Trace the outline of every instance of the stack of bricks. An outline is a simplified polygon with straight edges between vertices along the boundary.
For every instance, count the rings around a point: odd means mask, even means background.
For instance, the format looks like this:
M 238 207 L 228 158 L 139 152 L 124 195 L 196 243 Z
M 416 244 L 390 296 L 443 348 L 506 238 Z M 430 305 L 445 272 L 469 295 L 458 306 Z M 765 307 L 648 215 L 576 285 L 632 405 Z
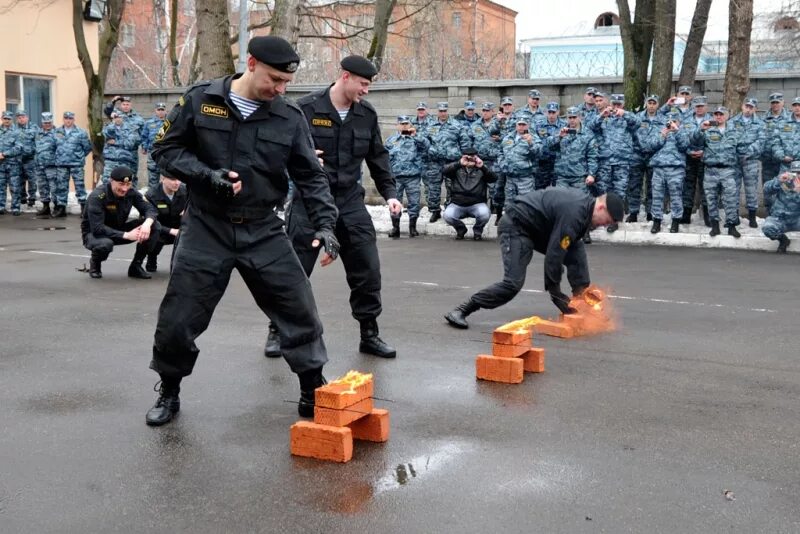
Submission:
M 336 381 L 318 388 L 315 392 L 314 422 L 299 421 L 290 427 L 290 450 L 293 455 L 346 463 L 353 457 L 353 439 L 376 442 L 387 442 L 389 435 L 389 411 L 373 408 L 373 381 L 370 374 L 368 380 L 355 386 L 345 382 Z
M 478 379 L 496 382 L 515 384 L 522 383 L 525 372 L 539 373 L 544 372 L 544 349 L 531 347 L 532 332 L 527 328 L 522 328 L 512 323 L 500 327 L 493 332 L 492 355 L 478 355 L 476 361 L 476 375 Z

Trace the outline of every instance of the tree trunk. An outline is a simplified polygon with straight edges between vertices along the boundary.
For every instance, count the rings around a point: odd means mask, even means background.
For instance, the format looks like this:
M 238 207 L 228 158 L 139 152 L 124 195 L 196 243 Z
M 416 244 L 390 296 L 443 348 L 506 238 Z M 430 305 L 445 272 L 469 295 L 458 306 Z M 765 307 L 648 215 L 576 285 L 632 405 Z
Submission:
M 379 72 L 382 65 L 387 39 L 389 23 L 397 0 L 376 0 L 373 36 L 367 58 L 372 60 Z
M 659 95 L 662 102 L 666 101 L 672 92 L 673 64 L 675 34 L 676 0 L 655 0 L 655 25 L 653 51 L 653 67 L 650 82 L 650 93 Z
M 624 63 L 623 71 L 626 106 L 629 110 L 641 107 L 644 101 L 644 95 L 647 89 L 647 74 L 652 50 L 654 19 L 655 0 L 638 0 L 636 4 L 635 18 L 632 22 L 628 0 L 617 0 L 620 13 L 620 31 L 623 45 Z
M 278 36 L 285 39 L 296 48 L 299 36 L 300 24 L 300 11 L 302 4 L 302 0 L 275 0 L 275 4 L 272 17 L 270 35 Z
M 83 0 L 72 0 L 73 7 L 72 14 L 72 24 L 78 57 L 81 64 L 88 90 L 88 102 L 87 106 L 89 138 L 92 144 L 93 164 L 94 175 L 91 180 L 94 186 L 97 182 L 99 177 L 102 172 L 103 160 L 102 154 L 105 141 L 102 134 L 103 124 L 104 87 L 112 55 L 118 43 L 119 31 L 120 24 L 126 4 L 125 0 L 109 0 L 106 4 L 105 23 L 99 37 L 99 61 L 96 73 L 86 41 L 83 26 Z
M 205 79 L 211 79 L 234 73 L 235 70 L 230 42 L 230 24 L 227 6 L 227 2 L 216 0 L 196 0 L 197 43 L 200 78 Z
M 730 0 L 729 7 L 729 31 L 727 61 L 727 66 L 725 75 L 723 101 L 725 106 L 733 112 L 741 107 L 742 103 L 750 88 L 749 71 L 751 36 L 753 17 L 753 0 Z
M 684 85 L 693 86 L 698 68 L 699 60 L 701 55 L 703 42 L 707 27 L 710 9 L 712 0 L 697 0 L 690 29 L 688 36 L 678 83 L 679 86 Z
M 169 53 L 170 59 L 172 80 L 175 87 L 181 87 L 182 85 L 180 78 L 179 63 L 177 52 L 177 33 L 178 11 L 178 0 L 170 0 L 170 18 L 169 41 Z

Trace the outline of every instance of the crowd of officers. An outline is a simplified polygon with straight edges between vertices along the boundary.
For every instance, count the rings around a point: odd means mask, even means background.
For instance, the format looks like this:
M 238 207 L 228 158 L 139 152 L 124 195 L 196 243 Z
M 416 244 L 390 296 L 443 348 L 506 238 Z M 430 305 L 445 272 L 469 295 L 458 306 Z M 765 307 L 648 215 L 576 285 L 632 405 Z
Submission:
M 40 126 L 31 121 L 25 110 L 13 111 L 3 111 L 0 129 L 0 216 L 6 212 L 7 190 L 11 192 L 10 212 L 14 216 L 19 216 L 23 206 L 36 207 L 37 196 L 41 204 L 37 217 L 66 217 L 70 178 L 72 179 L 77 200 L 83 212 L 87 197 L 84 181 L 84 170 L 86 158 L 93 148 L 87 131 L 76 125 L 74 112 L 64 111 L 62 125 L 56 128 L 52 112 L 42 112 Z M 156 104 L 153 116 L 146 120 L 132 109 L 130 98 L 116 96 L 103 110 L 110 121 L 103 131 L 105 142 L 103 153 L 105 163 L 101 181 L 106 184 L 113 169 L 123 165 L 135 170 L 138 166 L 140 148 L 147 157 L 148 187 L 159 185 L 159 172 L 149 153 L 155 137 L 166 116 L 165 103 Z M 133 186 L 137 186 L 135 176 Z
M 769 94 L 769 110 L 759 116 L 757 99 L 748 97 L 734 117 L 726 107 L 709 108 L 705 96 L 693 96 L 691 87 L 680 86 L 677 94 L 662 105 L 657 95 L 647 96 L 645 110 L 634 112 L 625 110 L 624 94 L 607 95 L 591 86 L 585 90 L 583 102 L 562 112 L 558 102 L 550 102 L 540 108 L 541 92 L 530 89 L 525 107 L 515 109 L 512 97 L 503 97 L 498 111 L 491 101 L 478 105 L 469 99 L 457 115 L 451 116 L 447 101 L 437 103 L 435 118 L 429 114 L 426 102 L 419 102 L 415 116 L 398 116 L 396 133 L 385 141 L 400 195 L 407 195 L 410 237 L 416 236 L 423 184 L 432 223 L 442 216 L 442 183 L 448 184 L 443 171 L 471 149 L 498 178 L 488 185 L 488 204 L 499 220 L 506 201 L 523 193 L 552 186 L 576 187 L 596 196 L 612 191 L 626 200 L 627 222 L 637 222 L 642 211 L 652 223 L 651 233 L 660 233 L 666 204 L 671 215 L 669 232 L 679 233 L 681 224 L 689 224 L 697 204 L 712 237 L 720 234 L 720 204 L 724 209 L 724 224 L 729 235 L 739 238 L 740 191 L 744 189 L 749 227 L 758 228 L 756 215 L 761 188 L 768 217 L 762 231 L 777 242 L 782 253 L 790 243 L 784 232 L 799 229 L 798 174 L 800 158 L 800 97 L 793 98 L 790 111 L 785 109 L 783 93 Z M 390 236 L 400 237 L 399 218 L 395 218 Z M 611 224 L 607 231 L 616 231 L 619 224 Z

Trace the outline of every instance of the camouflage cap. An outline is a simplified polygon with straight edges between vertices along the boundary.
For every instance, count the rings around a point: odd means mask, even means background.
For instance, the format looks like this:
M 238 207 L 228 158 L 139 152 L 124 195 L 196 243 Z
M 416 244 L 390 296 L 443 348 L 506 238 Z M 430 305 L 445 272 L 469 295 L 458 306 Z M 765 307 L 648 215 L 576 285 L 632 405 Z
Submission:
M 601 91 L 595 91 L 594 96 L 596 97 L 607 98 L 607 94 Z
M 417 105 L 416 109 L 419 110 L 423 109 L 427 109 L 427 105 L 426 102 L 422 101 L 420 101 Z
M 528 96 L 530 98 L 541 98 L 541 94 L 539 90 L 535 89 L 531 89 L 530 91 L 529 89 Z
M 800 96 L 798 96 L 793 99 L 792 105 L 796 105 L 800 104 Z
M 515 124 L 524 124 L 528 125 L 529 123 L 528 119 L 527 119 L 523 117 L 518 117 L 515 122 Z
M 15 116 L 18 117 L 25 116 L 27 117 L 28 115 L 26 111 L 24 110 L 18 110 L 15 112 Z
M 623 94 L 612 94 L 610 100 L 611 104 L 624 104 L 625 100 L 625 98 Z
M 768 98 L 770 103 L 777 102 L 782 102 L 784 101 L 784 97 L 783 93 L 777 92 L 773 93 L 771 93 Z
M 446 111 L 449 109 L 449 105 L 448 102 L 439 102 L 437 105 L 437 109 L 440 111 Z
M 154 109 L 159 110 L 165 110 L 166 108 L 166 104 L 162 102 L 159 102 L 155 104 Z
M 14 116 L 12 112 L 10 111 L 3 111 L 2 114 L 2 119 L 13 119 Z
M 692 93 L 692 87 L 690 86 L 680 86 L 678 89 L 678 93 L 681 94 L 687 94 L 691 95 Z
M 63 114 L 63 118 L 68 119 L 74 119 L 75 117 L 75 116 L 74 112 L 69 111 L 65 111 Z
M 560 104 L 557 102 L 552 102 L 547 103 L 546 108 L 547 112 L 553 111 L 558 112 L 560 109 Z
M 44 123 L 52 123 L 53 121 L 53 114 L 50 112 L 42 112 L 41 115 L 41 122 Z
M 659 103 L 659 99 L 658 95 L 652 94 L 646 98 L 646 102 L 648 102 L 652 101 L 656 103 Z
M 800 173 L 800 160 L 797 160 L 790 163 L 790 172 L 796 173 Z
M 755 107 L 759 106 L 758 105 L 758 101 L 755 97 L 745 98 L 744 105 Z
M 476 109 L 476 105 L 474 101 L 470 100 L 468 100 L 464 102 L 464 108 L 468 110 L 472 109 L 472 110 Z
M 587 87 L 584 93 L 587 94 L 595 95 L 597 93 L 597 89 L 594 87 Z
M 693 106 L 696 107 L 703 106 L 707 105 L 707 97 L 703 96 L 698 96 L 693 98 Z
M 572 106 L 567 109 L 567 117 L 576 117 L 581 115 L 580 110 L 578 107 Z
M 490 111 L 494 109 L 495 105 L 493 102 L 484 102 L 482 106 L 482 110 L 485 111 Z
M 410 117 L 406 115 L 401 115 L 397 117 L 397 123 L 401 124 L 404 123 L 410 123 L 411 121 Z
M 723 106 L 718 106 L 713 110 L 713 114 L 722 114 L 727 115 L 729 112 L 728 108 L 727 108 Z
M 513 105 L 513 98 L 509 96 L 504 96 L 506 97 L 502 97 L 501 101 L 501 105 Z

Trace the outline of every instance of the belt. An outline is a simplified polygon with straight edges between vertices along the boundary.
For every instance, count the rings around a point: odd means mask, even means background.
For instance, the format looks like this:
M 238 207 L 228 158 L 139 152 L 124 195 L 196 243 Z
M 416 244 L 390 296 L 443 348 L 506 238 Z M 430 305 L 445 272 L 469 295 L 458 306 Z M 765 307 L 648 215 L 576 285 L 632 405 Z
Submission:
M 716 164 L 706 164 L 706 167 L 715 168 L 729 168 L 733 167 L 732 165 Z

